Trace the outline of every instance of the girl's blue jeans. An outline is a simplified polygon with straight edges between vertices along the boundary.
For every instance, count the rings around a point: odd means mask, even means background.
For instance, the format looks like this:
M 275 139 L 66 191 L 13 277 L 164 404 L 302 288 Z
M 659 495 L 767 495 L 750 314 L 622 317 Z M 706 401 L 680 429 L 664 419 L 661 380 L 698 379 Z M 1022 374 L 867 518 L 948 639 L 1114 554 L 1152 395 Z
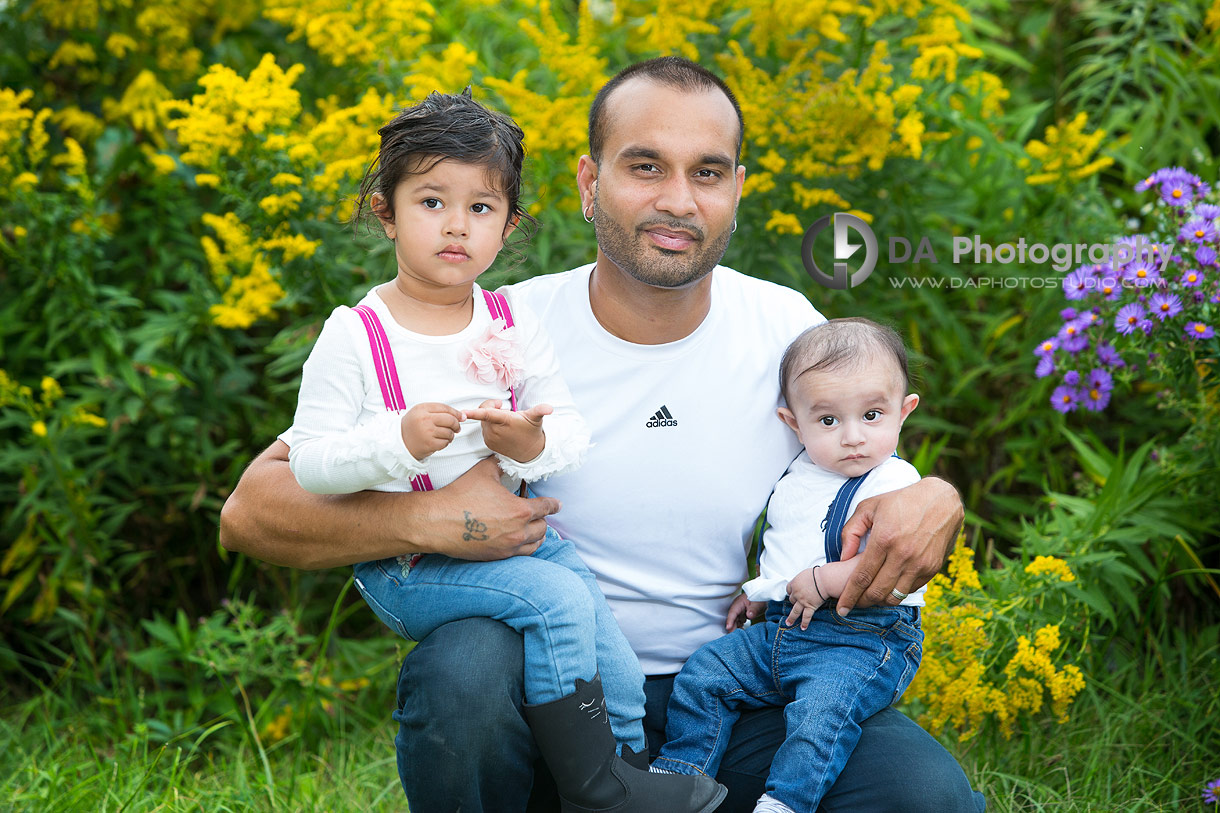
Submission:
M 775 706 L 784 707 L 786 735 L 774 758 L 767 783 L 767 793 L 793 810 L 812 813 L 839 776 L 860 739 L 862 722 L 897 701 L 919 667 L 923 640 L 917 607 L 875 607 L 858 609 L 841 618 L 830 603 L 816 611 L 807 630 L 785 624 L 791 603 L 771 601 L 765 621 L 713 640 L 694 653 L 677 676 L 669 703 L 665 744 L 654 764 L 676 773 L 717 775 L 735 723 L 743 711 Z
M 487 562 L 459 560 L 439 554 L 427 554 L 410 568 L 393 558 L 355 565 L 355 584 L 367 603 L 385 624 L 407 640 L 420 641 L 446 622 L 482 616 L 500 621 L 523 635 L 525 652 L 524 689 L 526 703 L 537 704 L 557 700 L 574 692 L 576 678 L 587 680 L 600 673 L 611 728 L 618 742 L 638 752 L 647 747 L 642 722 L 644 714 L 644 678 L 638 660 L 616 622 L 595 579 L 569 542 L 550 529 L 534 554 Z

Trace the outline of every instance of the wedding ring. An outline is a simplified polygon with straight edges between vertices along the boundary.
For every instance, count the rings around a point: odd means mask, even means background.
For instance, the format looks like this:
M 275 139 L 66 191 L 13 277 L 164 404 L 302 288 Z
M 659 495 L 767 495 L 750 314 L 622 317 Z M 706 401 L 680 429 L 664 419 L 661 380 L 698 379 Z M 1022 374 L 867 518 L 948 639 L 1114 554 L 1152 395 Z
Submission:
M 910 595 L 895 588 L 891 590 L 891 595 L 896 598 L 900 601 L 904 600 Z

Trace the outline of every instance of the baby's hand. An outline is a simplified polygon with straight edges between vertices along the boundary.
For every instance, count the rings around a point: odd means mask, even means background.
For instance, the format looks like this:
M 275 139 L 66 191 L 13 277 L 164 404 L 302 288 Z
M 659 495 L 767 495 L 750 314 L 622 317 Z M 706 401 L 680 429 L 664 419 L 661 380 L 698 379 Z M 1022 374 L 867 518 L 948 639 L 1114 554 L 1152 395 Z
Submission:
M 820 584 L 814 582 L 813 569 L 807 568 L 800 571 L 787 585 L 787 592 L 793 608 L 785 622 L 789 626 L 793 625 L 799 617 L 801 621 L 801 630 L 807 629 L 815 610 L 822 605 L 828 596 L 819 589 Z
M 743 627 L 746 619 L 753 621 L 764 614 L 766 607 L 766 602 L 760 602 L 750 601 L 747 595 L 743 593 L 738 595 L 731 605 L 726 615 L 726 632 L 731 632 L 739 628 Z
M 837 597 L 841 594 L 858 563 L 856 557 L 849 560 L 829 563 L 816 568 L 816 576 L 813 568 L 801 570 L 788 584 L 787 591 L 794 606 L 786 622 L 790 627 L 799 616 L 802 620 L 802 629 L 807 629 L 814 611 L 828 599 Z
M 441 403 L 422 403 L 413 407 L 404 414 L 401 421 L 401 430 L 404 443 L 414 458 L 421 461 L 430 455 L 445 448 L 460 430 L 460 422 L 466 418 L 460 411 Z
M 545 435 L 542 428 L 543 417 L 552 413 L 552 407 L 545 404 L 536 405 L 525 411 L 518 412 L 502 409 L 502 402 L 495 399 L 484 401 L 479 408 L 466 411 L 466 418 L 482 421 L 484 441 L 490 450 L 521 463 L 532 461 L 541 453 L 545 445 Z

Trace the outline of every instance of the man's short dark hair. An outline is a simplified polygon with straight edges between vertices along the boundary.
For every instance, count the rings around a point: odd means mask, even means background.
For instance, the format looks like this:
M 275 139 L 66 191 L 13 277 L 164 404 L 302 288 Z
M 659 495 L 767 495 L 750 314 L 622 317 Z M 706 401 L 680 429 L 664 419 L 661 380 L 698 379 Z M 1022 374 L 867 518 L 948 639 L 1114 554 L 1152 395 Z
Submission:
M 744 119 L 741 108 L 734 94 L 721 78 L 696 63 L 681 57 L 667 56 L 636 63 L 625 68 L 608 81 L 598 92 L 590 108 L 589 121 L 589 153 L 595 162 L 600 163 L 602 149 L 608 128 L 605 110 L 607 100 L 614 90 L 625 81 L 632 78 L 645 78 L 662 85 L 689 92 L 719 90 L 724 93 L 733 106 L 739 125 L 735 155 L 739 162 L 744 135 Z

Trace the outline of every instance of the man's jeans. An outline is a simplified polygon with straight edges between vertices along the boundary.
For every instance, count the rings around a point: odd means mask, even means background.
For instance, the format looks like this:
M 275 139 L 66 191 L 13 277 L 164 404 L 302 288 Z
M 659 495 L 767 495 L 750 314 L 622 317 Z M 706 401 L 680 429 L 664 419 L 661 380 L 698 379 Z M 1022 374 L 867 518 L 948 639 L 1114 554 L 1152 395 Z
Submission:
M 667 740 L 656 761 L 657 767 L 678 773 L 716 775 L 739 714 L 745 710 L 783 707 L 787 734 L 771 765 L 766 793 L 792 810 L 813 812 L 839 775 L 860 738 L 860 723 L 893 704 L 908 686 L 920 663 L 923 636 L 919 628 L 919 609 L 912 607 L 878 607 L 857 609 L 844 619 L 828 604 L 816 611 L 807 629 L 785 624 L 793 606 L 788 602 L 771 601 L 764 621 L 709 642 L 691 656 L 675 680 L 667 721 Z
M 427 640 L 437 628 L 457 620 L 479 617 L 499 620 L 524 635 L 524 698 L 531 704 L 547 703 L 574 693 L 576 679 L 589 680 L 600 673 L 611 728 L 617 740 L 640 752 L 646 745 L 642 724 L 644 702 L 643 675 L 636 657 L 618 625 L 595 579 L 571 545 L 550 528 L 534 555 L 484 562 L 459 560 L 437 554 L 425 555 L 411 568 L 393 558 L 358 564 L 355 568 L 355 584 L 368 604 L 388 627 L 409 640 Z M 460 670 L 485 668 L 484 660 L 476 656 Z M 451 715 L 461 713 L 459 705 Z
M 399 774 L 413 813 L 511 813 L 560 810 L 557 794 L 521 713 L 525 661 L 521 636 L 498 622 L 480 618 L 446 624 L 418 644 L 405 661 L 399 676 L 396 743 Z M 819 808 L 828 813 L 883 813 L 899 809 L 905 813 L 979 813 L 986 808 L 981 794 L 973 793 L 959 765 L 940 744 L 900 712 L 889 708 L 864 721 L 859 744 Z M 730 789 L 720 813 L 748 813 L 764 791 L 770 764 L 786 732 L 782 709 L 771 708 L 743 713 L 733 732 L 716 779 Z M 664 739 L 667 706 L 674 681 L 671 676 L 647 679 L 644 723 L 651 753 L 657 754 Z

